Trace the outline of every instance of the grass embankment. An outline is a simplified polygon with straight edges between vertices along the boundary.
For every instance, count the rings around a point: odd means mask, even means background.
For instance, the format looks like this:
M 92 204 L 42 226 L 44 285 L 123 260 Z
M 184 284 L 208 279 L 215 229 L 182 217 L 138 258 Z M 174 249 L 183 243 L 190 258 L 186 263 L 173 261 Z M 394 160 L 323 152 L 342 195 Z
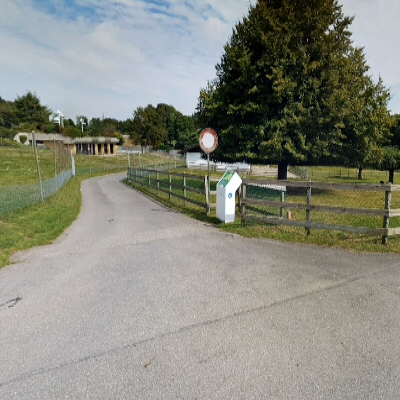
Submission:
M 81 207 L 81 181 L 88 178 L 127 170 L 127 157 L 76 156 L 76 161 L 78 176 L 73 178 L 53 196 L 44 202 L 10 212 L 0 217 L 0 268 L 10 263 L 11 256 L 18 251 L 37 246 L 48 244 L 61 235 L 66 228 L 70 226 L 79 214 Z M 0 147 L 0 188 L 33 183 L 37 183 L 38 179 L 35 157 L 31 148 L 21 147 Z M 54 152 L 47 150 L 40 150 L 39 154 L 43 180 L 54 177 L 55 165 Z M 143 155 L 140 160 L 144 165 L 165 163 L 169 160 L 165 157 L 154 155 Z M 56 155 L 56 167 L 62 163 Z
M 17 251 L 37 246 L 51 243 L 56 238 L 61 235 L 66 228 L 70 226 L 77 217 L 80 211 L 81 205 L 81 195 L 80 188 L 82 179 L 74 178 L 53 196 L 43 203 L 33 205 L 29 207 L 14 211 L 0 217 L 0 268 L 10 263 L 10 257 Z

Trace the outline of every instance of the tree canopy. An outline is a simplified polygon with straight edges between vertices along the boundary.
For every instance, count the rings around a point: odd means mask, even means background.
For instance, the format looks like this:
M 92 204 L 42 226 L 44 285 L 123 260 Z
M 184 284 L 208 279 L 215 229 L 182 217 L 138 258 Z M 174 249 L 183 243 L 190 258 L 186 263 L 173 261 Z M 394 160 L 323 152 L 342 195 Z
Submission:
M 388 136 L 390 116 L 386 106 L 390 95 L 380 79 L 376 84 L 369 75 L 363 49 L 353 46 L 349 28 L 353 19 L 343 15 L 342 9 L 337 0 L 259 0 L 256 5 L 250 7 L 248 15 L 236 25 L 224 51 L 220 62 L 216 67 L 216 78 L 201 90 L 197 108 L 197 118 L 203 126 L 215 128 L 220 136 L 215 158 L 228 161 L 242 161 L 265 163 L 276 163 L 283 168 L 290 164 L 326 164 L 350 162 L 360 167 L 365 163 L 374 147 L 383 145 Z
M 51 111 L 48 107 L 41 104 L 40 100 L 35 93 L 28 91 L 24 96 L 18 96 L 14 102 L 16 109 L 16 113 L 19 121 L 24 123 L 37 124 L 38 127 L 49 123 L 49 116 L 51 115 Z
M 157 147 L 161 145 L 166 145 L 169 147 L 175 146 L 186 149 L 195 143 L 190 140 L 195 134 L 198 141 L 198 135 L 195 129 L 193 117 L 185 116 L 174 108 L 173 106 L 161 103 L 155 107 L 150 104 L 145 107 L 138 107 L 133 113 L 133 117 L 131 127 L 131 136 L 133 140 L 143 145 Z

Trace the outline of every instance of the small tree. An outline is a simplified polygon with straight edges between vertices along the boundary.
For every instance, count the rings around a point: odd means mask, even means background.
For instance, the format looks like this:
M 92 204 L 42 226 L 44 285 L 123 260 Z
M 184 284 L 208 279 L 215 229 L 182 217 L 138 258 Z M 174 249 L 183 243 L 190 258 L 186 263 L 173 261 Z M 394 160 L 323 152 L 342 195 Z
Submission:
M 400 167 L 400 150 L 396 147 L 391 146 L 387 146 L 382 149 L 381 154 L 379 165 L 380 169 L 389 171 L 389 182 L 394 184 L 394 180 L 395 170 Z
M 20 123 L 34 124 L 41 129 L 41 127 L 49 122 L 49 117 L 51 114 L 51 110 L 46 106 L 41 105 L 40 99 L 36 95 L 36 94 L 29 91 L 23 96 L 18 96 L 14 103 L 17 111 L 16 112 L 18 119 Z
M 27 136 L 23 135 L 20 135 L 19 139 L 21 144 L 25 144 L 27 140 Z

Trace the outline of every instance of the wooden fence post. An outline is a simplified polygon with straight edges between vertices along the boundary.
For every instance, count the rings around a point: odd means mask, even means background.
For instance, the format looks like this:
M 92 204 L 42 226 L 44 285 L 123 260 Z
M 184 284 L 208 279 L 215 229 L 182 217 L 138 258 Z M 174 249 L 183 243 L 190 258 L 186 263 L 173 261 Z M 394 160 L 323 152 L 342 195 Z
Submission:
M 171 200 L 172 185 L 171 184 L 172 180 L 172 176 L 170 170 L 169 172 L 169 200 Z
M 240 205 L 241 203 L 241 222 L 242 226 L 245 226 L 246 224 L 246 215 L 245 217 L 246 211 L 245 201 L 246 199 L 246 184 L 242 183 L 241 188 L 241 200 Z
M 389 215 L 391 204 L 391 199 L 392 197 L 391 188 L 390 191 L 386 191 L 385 194 L 385 211 L 386 209 L 388 214 L 384 217 L 383 226 L 383 228 L 388 229 L 389 229 L 390 223 L 390 219 Z M 388 236 L 387 234 L 382 236 L 382 244 L 384 244 L 386 245 L 388 240 Z
M 37 145 L 36 140 L 35 133 L 36 132 L 32 131 L 32 136 L 35 153 L 37 168 L 39 183 L 41 199 L 42 202 L 44 202 L 43 184 L 42 181 L 41 170 L 40 163 L 38 155 Z
M 186 207 L 186 198 L 187 194 L 186 187 L 186 175 L 184 171 L 183 173 L 183 184 L 184 188 L 183 186 L 184 203 L 184 207 Z
M 308 186 L 307 189 L 307 205 L 311 206 L 312 202 L 312 195 L 311 186 Z M 306 221 L 309 222 L 310 222 L 311 218 L 311 211 L 312 210 L 308 209 L 306 211 Z M 306 230 L 307 235 L 311 235 L 311 231 L 309 227 L 307 227 Z
M 208 217 L 210 214 L 210 194 L 209 190 L 210 186 L 209 184 L 207 175 L 205 175 L 204 180 L 205 189 L 206 207 L 206 211 Z
M 281 218 L 285 218 L 285 208 L 281 207 L 280 211 L 281 217 Z M 282 189 L 281 194 L 281 202 L 285 202 L 285 193 Z

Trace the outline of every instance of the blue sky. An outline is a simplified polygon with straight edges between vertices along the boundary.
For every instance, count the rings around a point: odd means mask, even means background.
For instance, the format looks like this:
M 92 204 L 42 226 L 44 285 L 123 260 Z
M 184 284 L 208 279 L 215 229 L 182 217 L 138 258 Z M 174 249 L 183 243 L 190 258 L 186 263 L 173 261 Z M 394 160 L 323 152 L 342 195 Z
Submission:
M 44 104 L 54 110 L 60 109 L 66 116 L 73 119 L 82 114 L 90 118 L 103 116 L 121 119 L 130 118 L 134 109 L 149 104 L 168 103 L 187 115 L 192 114 L 195 110 L 200 89 L 215 77 L 215 65 L 219 60 L 234 25 L 246 15 L 250 4 L 255 4 L 255 0 L 0 0 L 0 46 L 2 53 L 0 64 L 0 96 L 10 101 L 29 90 L 35 92 Z M 392 112 L 400 113 L 400 53 L 397 49 L 400 36 L 400 0 L 340 0 L 345 14 L 356 16 L 352 26 L 354 44 L 365 48 L 367 62 L 376 81 L 380 75 L 393 96 L 390 105 Z

